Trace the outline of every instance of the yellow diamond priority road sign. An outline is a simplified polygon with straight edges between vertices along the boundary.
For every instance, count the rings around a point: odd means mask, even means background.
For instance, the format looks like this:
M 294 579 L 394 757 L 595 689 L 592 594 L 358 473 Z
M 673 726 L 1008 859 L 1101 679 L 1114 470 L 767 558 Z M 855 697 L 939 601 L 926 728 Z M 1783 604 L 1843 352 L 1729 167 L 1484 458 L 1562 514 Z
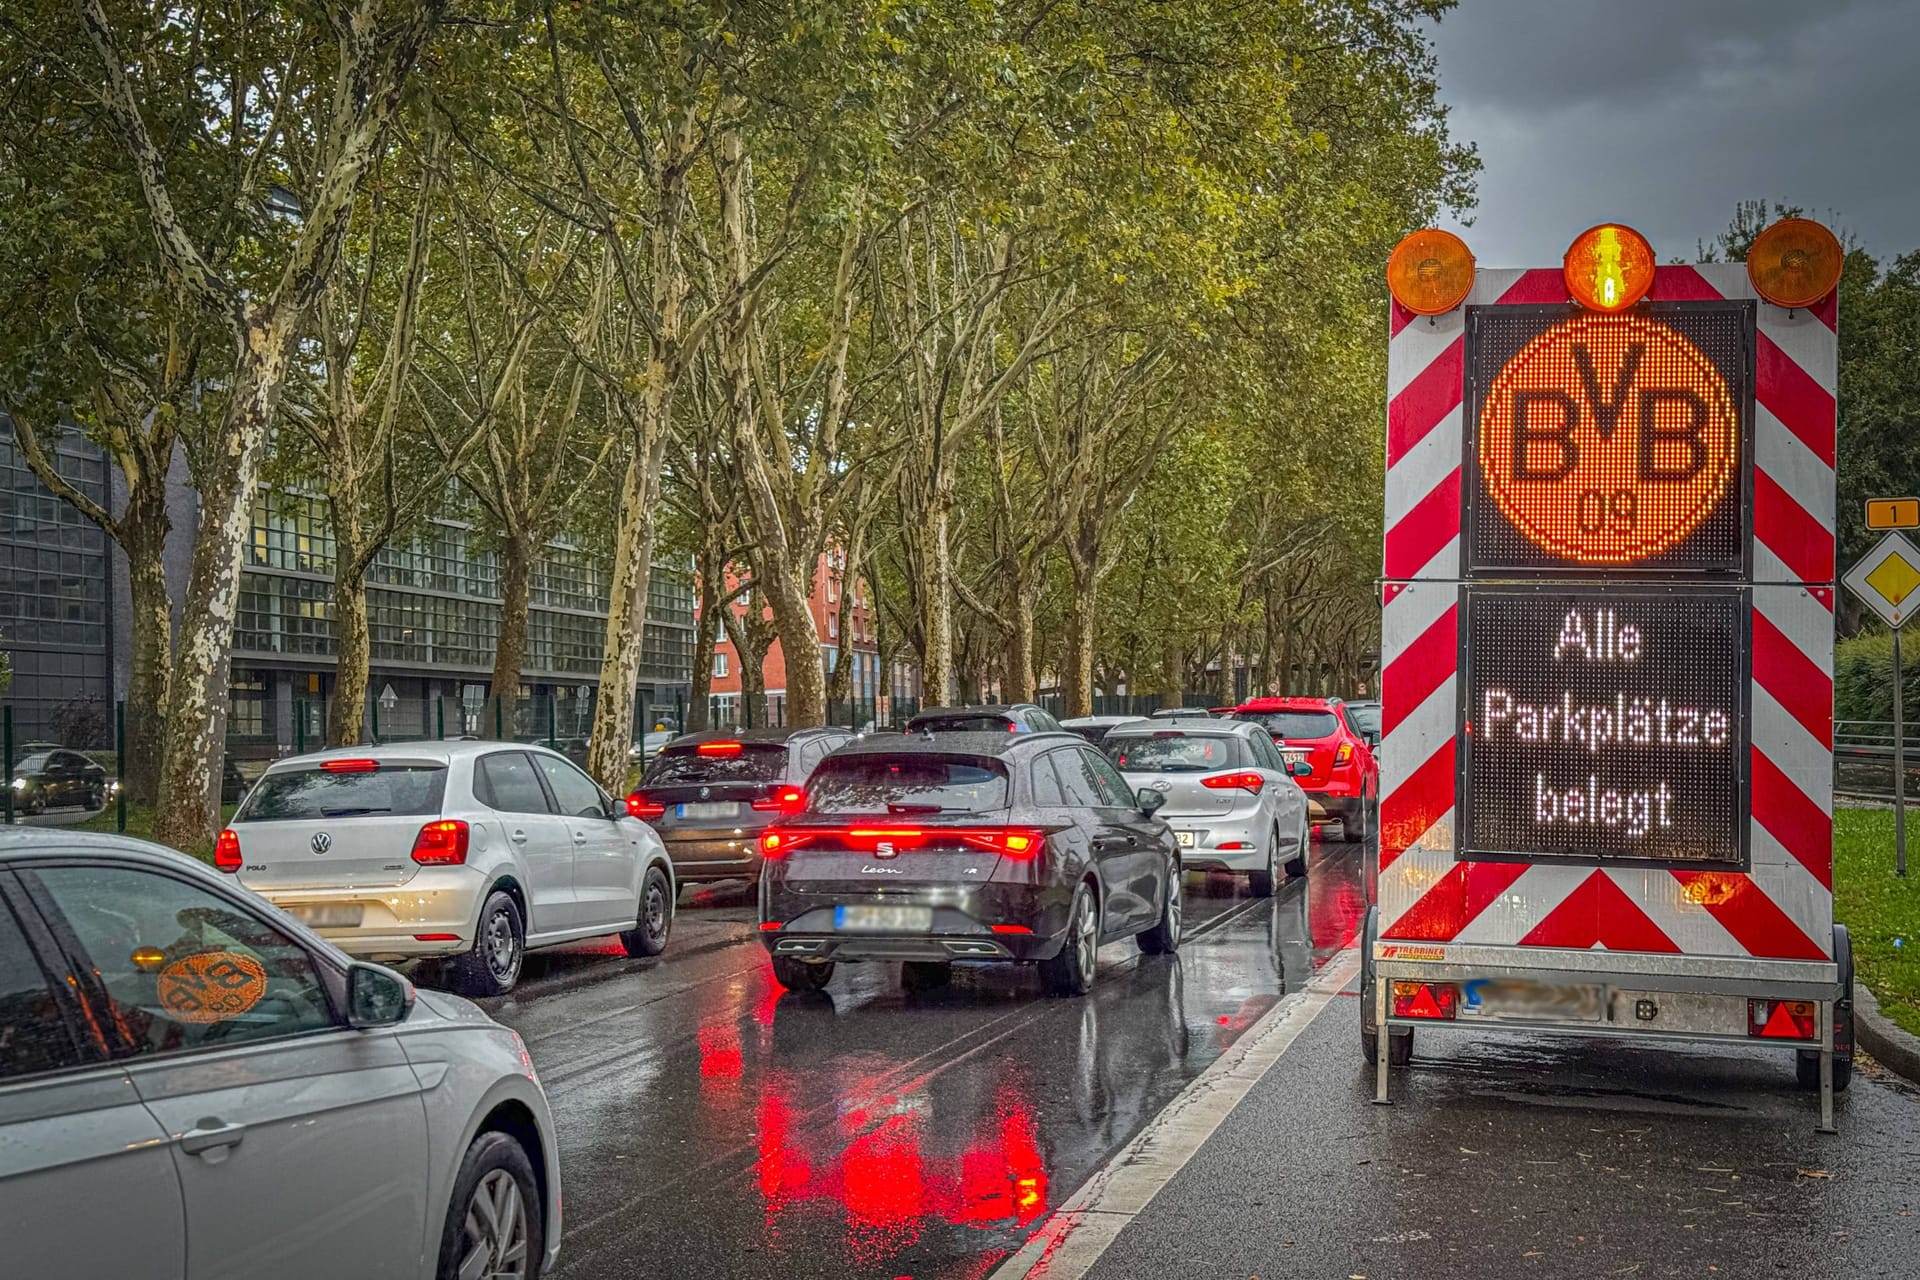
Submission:
M 1850 570 L 1843 580 L 1850 590 L 1871 606 L 1891 627 L 1900 628 L 1920 609 L 1920 551 L 1900 532 L 1891 532 Z

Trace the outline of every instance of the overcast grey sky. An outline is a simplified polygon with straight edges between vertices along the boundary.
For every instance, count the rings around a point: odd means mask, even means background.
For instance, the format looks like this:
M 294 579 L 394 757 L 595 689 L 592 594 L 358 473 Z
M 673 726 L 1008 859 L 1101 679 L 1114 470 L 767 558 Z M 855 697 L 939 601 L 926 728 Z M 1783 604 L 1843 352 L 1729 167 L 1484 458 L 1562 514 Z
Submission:
M 1883 258 L 1920 248 L 1920 0 L 1462 0 L 1433 33 L 1453 135 L 1477 143 L 1484 164 L 1478 205 L 1462 234 L 1485 267 L 1557 264 L 1573 235 L 1598 221 L 1620 220 L 1647 234 L 1660 260 L 1693 255 L 1695 243 L 1725 228 L 1737 200 L 1762 197 L 1801 206 Z

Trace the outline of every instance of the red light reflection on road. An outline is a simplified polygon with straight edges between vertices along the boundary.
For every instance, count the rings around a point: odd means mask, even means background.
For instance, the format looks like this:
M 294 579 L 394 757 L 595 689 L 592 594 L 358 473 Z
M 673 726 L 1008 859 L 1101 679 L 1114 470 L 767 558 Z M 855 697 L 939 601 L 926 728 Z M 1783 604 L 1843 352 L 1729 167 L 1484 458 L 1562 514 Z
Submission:
M 738 1029 L 732 1020 L 707 1022 L 697 1029 L 697 1037 L 700 1059 L 700 1073 L 703 1081 L 739 1081 L 743 1071 L 743 1052 Z
M 1049 1179 L 1031 1106 L 1011 1081 L 995 1090 L 991 1114 L 980 1116 L 973 1140 L 959 1153 L 927 1152 L 933 1099 L 923 1092 L 890 1096 L 834 1119 L 828 1132 L 809 1133 L 789 1098 L 790 1080 L 782 1074 L 767 1077 L 759 1099 L 757 1180 L 769 1234 L 777 1233 L 782 1216 L 804 1202 L 834 1202 L 844 1214 L 849 1258 L 867 1268 L 914 1244 L 930 1222 L 985 1229 L 1030 1225 L 1049 1211 Z M 812 1144 L 839 1148 L 810 1159 L 803 1148 Z
M 1365 896 L 1358 886 L 1345 879 L 1331 882 L 1325 879 L 1317 879 L 1309 882 L 1308 926 L 1314 949 L 1316 966 L 1353 942 L 1360 930 L 1366 907 Z

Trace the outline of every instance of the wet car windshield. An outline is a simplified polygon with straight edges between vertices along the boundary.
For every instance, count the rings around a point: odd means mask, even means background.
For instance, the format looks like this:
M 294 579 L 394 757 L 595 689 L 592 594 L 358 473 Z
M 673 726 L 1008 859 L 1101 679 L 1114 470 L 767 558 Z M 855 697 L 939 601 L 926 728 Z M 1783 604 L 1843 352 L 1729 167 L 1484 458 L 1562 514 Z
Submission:
M 364 816 L 420 816 L 440 813 L 447 770 L 443 765 L 383 766 L 375 770 L 336 772 L 315 768 L 270 772 L 262 777 L 234 817 L 234 822 L 316 819 Z
M 1103 745 L 1106 753 L 1121 770 L 1132 772 L 1204 772 L 1250 763 L 1241 740 L 1228 735 L 1167 733 L 1148 735 L 1130 735 L 1109 738 Z
M 710 750 L 703 754 L 697 745 L 677 748 L 660 753 L 646 772 L 642 785 L 670 785 L 684 783 L 776 782 L 783 779 L 787 770 L 788 750 L 784 743 L 740 744 L 737 750 L 721 753 Z M 708 743 L 707 747 L 730 745 Z
M 1334 735 L 1338 729 L 1337 719 L 1331 711 L 1279 711 L 1275 712 L 1237 713 L 1235 719 L 1260 724 L 1277 739 L 1296 740 L 1322 739 Z
M 917 718 L 910 723 L 910 732 L 1011 732 L 1016 721 L 1007 716 L 999 714 L 968 714 L 925 718 Z
M 830 757 L 822 762 L 809 784 L 808 812 L 828 814 L 926 814 L 952 812 L 985 812 L 1006 808 L 1010 791 L 1005 764 L 992 758 L 935 755 Z

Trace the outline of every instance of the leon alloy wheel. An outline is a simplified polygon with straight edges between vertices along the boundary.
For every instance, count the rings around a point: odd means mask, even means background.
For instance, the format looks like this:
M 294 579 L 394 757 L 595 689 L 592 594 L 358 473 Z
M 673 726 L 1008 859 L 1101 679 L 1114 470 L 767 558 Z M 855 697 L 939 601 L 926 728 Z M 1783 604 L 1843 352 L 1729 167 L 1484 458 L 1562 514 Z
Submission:
M 528 1280 L 537 1275 L 544 1251 L 543 1207 L 528 1156 L 514 1138 L 494 1130 L 480 1134 L 470 1147 L 458 1173 L 444 1229 L 436 1272 L 437 1280 Z
M 1058 995 L 1083 995 L 1092 987 L 1095 975 L 1099 937 L 1099 912 L 1090 886 L 1084 881 L 1076 886 L 1070 907 L 1066 935 L 1059 952 L 1055 957 L 1039 962 L 1043 981 L 1050 993 Z

